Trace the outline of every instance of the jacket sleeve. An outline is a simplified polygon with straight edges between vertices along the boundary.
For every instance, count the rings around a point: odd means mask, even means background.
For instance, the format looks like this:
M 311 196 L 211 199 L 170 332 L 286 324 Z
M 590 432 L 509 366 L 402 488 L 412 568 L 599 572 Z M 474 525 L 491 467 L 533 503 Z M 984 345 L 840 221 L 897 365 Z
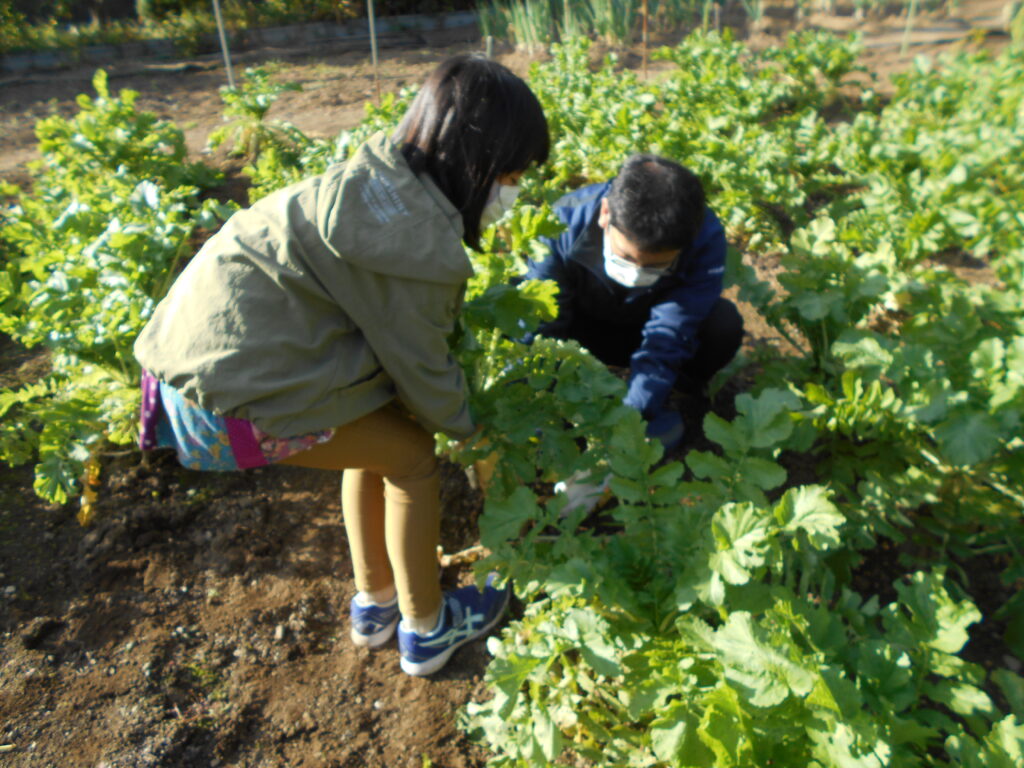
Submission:
M 726 243 L 723 228 L 710 211 L 693 250 L 694 264 L 683 283 L 666 296 L 665 300 L 653 306 L 648 320 L 643 328 L 641 344 L 631 358 L 631 371 L 625 403 L 638 410 L 648 419 L 662 409 L 676 381 L 681 366 L 696 353 L 696 339 L 699 328 L 721 296 L 725 267 Z
M 474 427 L 470 414 L 464 373 L 450 351 L 447 340 L 453 330 L 462 287 L 424 282 L 392 276 L 366 275 L 349 295 L 346 310 L 360 329 L 381 365 L 394 382 L 397 396 L 426 429 L 462 439 L 472 434 Z

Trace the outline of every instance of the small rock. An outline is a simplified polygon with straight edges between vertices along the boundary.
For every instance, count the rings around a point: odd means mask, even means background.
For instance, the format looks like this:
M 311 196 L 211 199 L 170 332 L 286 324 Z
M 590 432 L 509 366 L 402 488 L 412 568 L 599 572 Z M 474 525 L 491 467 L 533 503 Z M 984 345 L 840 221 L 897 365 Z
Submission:
M 382 701 L 381 700 L 377 700 L 373 702 L 373 706 L 374 710 L 380 711 L 383 707 L 384 706 Z
M 276 642 L 280 642 L 284 639 L 286 631 L 285 626 L 279 623 L 275 628 L 274 633 L 274 639 Z
M 96 546 L 98 545 L 103 535 L 103 530 L 95 529 L 88 533 L 83 537 L 80 545 L 83 550 L 87 552 L 92 550 Z

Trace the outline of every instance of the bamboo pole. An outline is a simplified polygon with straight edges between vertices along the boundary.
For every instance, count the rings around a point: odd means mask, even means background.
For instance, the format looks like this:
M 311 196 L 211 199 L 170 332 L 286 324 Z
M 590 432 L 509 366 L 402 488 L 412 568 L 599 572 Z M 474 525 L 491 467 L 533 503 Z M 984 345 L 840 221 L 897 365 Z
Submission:
M 226 33 L 220 6 L 219 0 L 213 0 L 214 12 L 227 75 L 229 87 L 233 89 L 235 86 L 232 67 Z
M 368 0 L 367 4 L 369 28 L 370 32 L 372 62 L 375 92 L 376 98 L 376 105 L 380 107 L 381 98 L 378 65 L 378 52 L 375 25 L 375 20 L 373 0 Z

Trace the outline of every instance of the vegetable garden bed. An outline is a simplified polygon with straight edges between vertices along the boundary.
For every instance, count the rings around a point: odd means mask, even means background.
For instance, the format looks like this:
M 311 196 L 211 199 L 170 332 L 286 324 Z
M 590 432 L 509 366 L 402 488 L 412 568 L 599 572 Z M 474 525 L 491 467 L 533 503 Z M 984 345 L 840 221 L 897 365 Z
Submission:
M 673 66 L 646 81 L 610 61 L 591 72 L 585 45 L 567 45 L 530 75 L 556 135 L 553 163 L 525 183 L 524 204 L 489 237 L 470 291 L 458 353 L 471 376 L 475 408 L 502 460 L 486 502 L 448 465 L 446 549 L 469 545 L 477 525 L 491 565 L 514 577 L 522 605 L 515 620 L 490 642 L 485 686 L 475 682 L 487 660 L 478 643 L 438 683 L 401 678 L 391 649 L 369 658 L 345 644 L 338 573 L 346 573 L 332 477 L 274 469 L 221 479 L 104 455 L 110 440 L 128 441 L 135 404 L 130 360 L 123 351 L 199 228 L 211 229 L 223 211 L 182 184 L 213 185 L 208 169 L 183 165 L 179 133 L 132 110 L 131 97 L 101 93 L 72 121 L 54 118 L 41 129 L 46 167 L 5 228 L 4 331 L 53 350 L 51 374 L 20 392 L 5 392 L 2 444 L 9 460 L 41 453 L 36 486 L 58 502 L 98 458 L 105 482 L 93 503 L 100 525 L 77 540 L 67 510 L 37 506 L 14 479 L 5 488 L 5 578 L 31 573 L 9 593 L 4 738 L 24 765 L 60 763 L 56 735 L 78 701 L 95 706 L 117 745 L 104 744 L 95 728 L 74 744 L 76 758 L 118 765 L 476 765 L 485 753 L 451 731 L 448 710 L 471 696 L 460 723 L 499 765 L 616 765 L 1017 766 L 1024 751 L 1024 680 L 1020 677 L 1023 461 L 1019 428 L 1024 408 L 1024 166 L 1024 60 L 1019 41 L 998 57 L 964 52 L 939 65 L 922 61 L 897 80 L 891 100 L 852 79 L 858 44 L 806 32 L 760 54 L 719 35 L 698 33 L 659 55 Z M 572 344 L 541 341 L 527 350 L 507 338 L 552 309 L 551 286 L 506 287 L 517 262 L 553 224 L 548 204 L 565 186 L 608 177 L 628 152 L 646 149 L 684 159 L 701 177 L 735 247 L 730 282 L 781 341 L 746 348 L 703 423 L 704 436 L 670 458 L 643 440 L 639 417 L 619 404 L 623 383 Z M 253 198 L 342 159 L 370 132 L 393 124 L 410 94 L 403 92 L 370 109 L 366 122 L 336 141 L 315 140 L 292 128 L 249 122 L 264 143 L 250 170 Z M 589 535 L 582 511 L 563 518 L 549 483 L 583 469 L 612 472 L 614 535 Z M 50 573 L 29 572 L 48 551 L 63 555 Z M 963 279 L 970 263 L 986 264 L 988 280 Z M 469 462 L 480 452 L 472 446 L 453 458 Z

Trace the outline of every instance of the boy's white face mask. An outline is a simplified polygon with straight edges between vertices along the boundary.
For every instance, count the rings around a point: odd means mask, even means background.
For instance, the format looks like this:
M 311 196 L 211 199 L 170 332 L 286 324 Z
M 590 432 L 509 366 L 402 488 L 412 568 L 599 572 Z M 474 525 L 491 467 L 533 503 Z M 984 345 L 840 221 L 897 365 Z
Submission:
M 669 271 L 665 269 L 644 268 L 623 259 L 612 252 L 610 239 L 606 228 L 603 238 L 603 246 L 604 268 L 608 276 L 617 283 L 629 287 L 646 287 L 652 285 Z
M 518 196 L 520 189 L 519 185 L 502 185 L 495 182 L 489 199 L 481 214 L 481 230 L 499 221 L 513 206 Z

